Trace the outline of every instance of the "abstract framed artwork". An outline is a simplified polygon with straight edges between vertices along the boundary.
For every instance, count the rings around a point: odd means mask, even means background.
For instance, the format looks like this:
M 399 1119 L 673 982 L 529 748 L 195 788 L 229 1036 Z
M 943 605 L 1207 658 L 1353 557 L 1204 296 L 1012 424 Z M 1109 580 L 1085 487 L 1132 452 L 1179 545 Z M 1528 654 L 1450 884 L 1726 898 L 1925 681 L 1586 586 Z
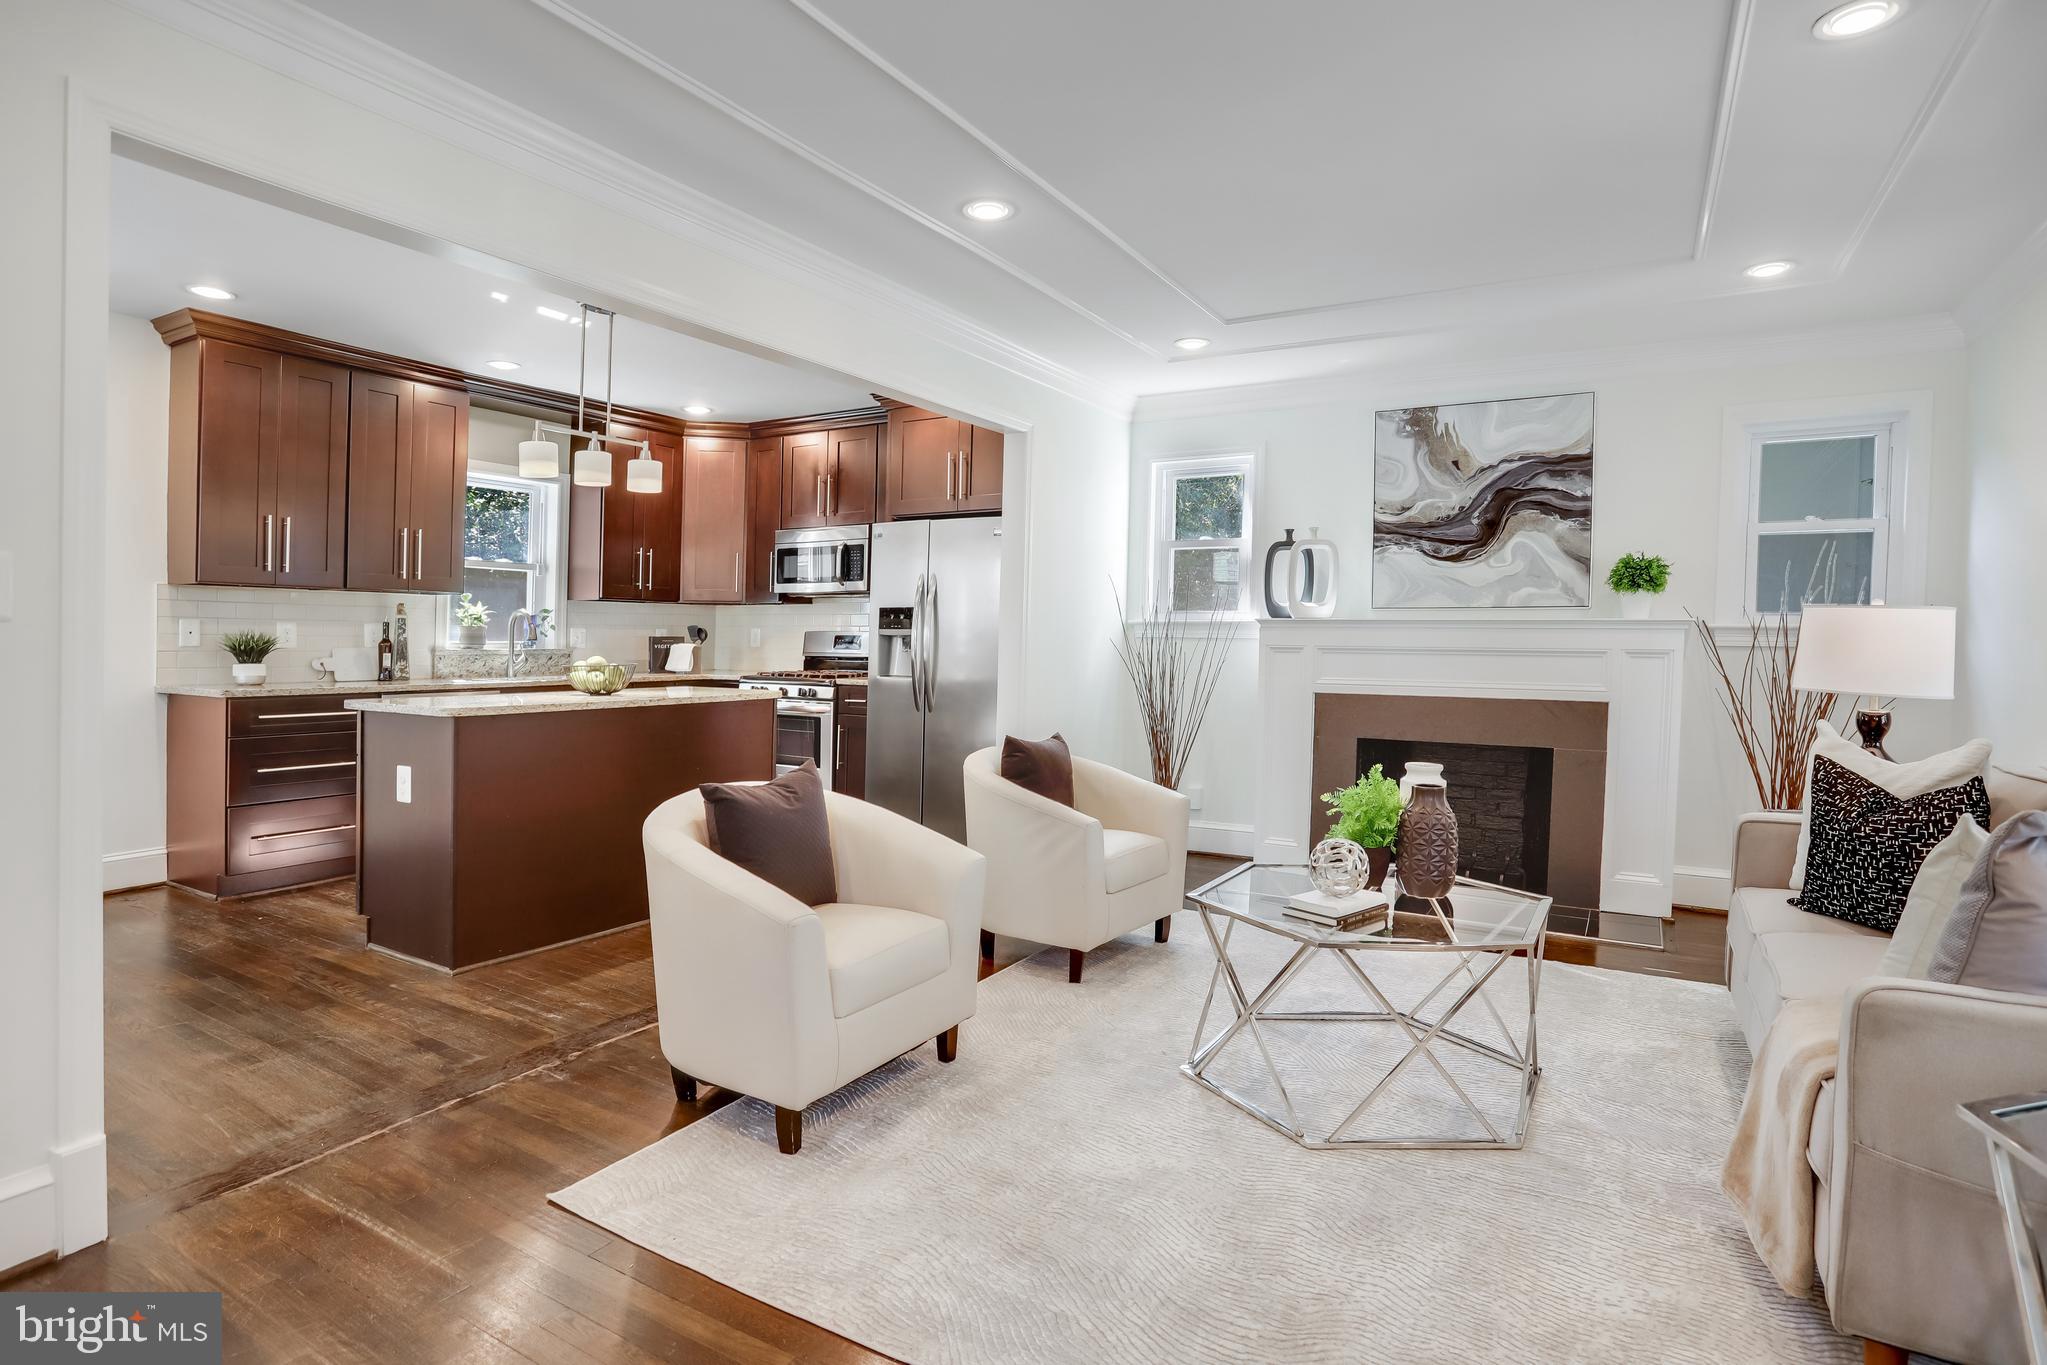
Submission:
M 1383 410 L 1375 415 L 1372 601 L 1375 608 L 1566 607 L 1589 605 L 1594 439 L 1594 394 L 1581 393 Z

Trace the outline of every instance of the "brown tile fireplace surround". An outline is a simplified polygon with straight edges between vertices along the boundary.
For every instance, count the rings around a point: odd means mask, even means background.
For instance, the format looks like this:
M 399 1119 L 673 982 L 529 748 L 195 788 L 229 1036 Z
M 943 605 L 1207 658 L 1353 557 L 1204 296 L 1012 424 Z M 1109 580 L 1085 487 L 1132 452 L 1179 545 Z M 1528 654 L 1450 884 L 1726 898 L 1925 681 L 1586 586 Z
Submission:
M 1313 786 L 1307 794 L 1311 830 L 1325 830 L 1330 814 L 1314 795 L 1346 786 L 1376 761 L 1395 779 L 1409 760 L 1442 762 L 1460 825 L 1460 871 L 1476 877 L 1549 893 L 1561 907 L 1597 908 L 1600 901 L 1608 722 L 1604 702 L 1512 698 L 1321 693 L 1314 696 Z

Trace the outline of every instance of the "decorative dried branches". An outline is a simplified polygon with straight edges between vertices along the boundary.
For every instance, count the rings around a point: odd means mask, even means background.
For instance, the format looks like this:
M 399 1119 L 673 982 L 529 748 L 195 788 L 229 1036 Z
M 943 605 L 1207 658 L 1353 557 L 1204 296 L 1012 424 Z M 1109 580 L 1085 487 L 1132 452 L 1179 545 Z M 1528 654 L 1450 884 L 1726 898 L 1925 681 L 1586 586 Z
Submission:
M 1796 620 L 1788 611 L 1757 618 L 1743 613 L 1749 636 L 1740 668 L 1731 668 L 1709 623 L 1691 613 L 1709 662 L 1722 685 L 1721 703 L 1733 727 L 1764 809 L 1791 810 L 1803 807 L 1809 768 L 1808 758 L 1820 720 L 1832 720 L 1840 698 L 1833 692 L 1801 692 L 1791 685 L 1799 648 Z M 1834 600 L 1834 556 L 1830 548 L 1815 565 L 1802 602 Z M 1779 603 L 1791 601 L 1787 569 L 1785 589 Z
M 1133 684 L 1155 782 L 1177 791 L 1233 643 L 1234 625 L 1226 612 L 1174 613 L 1168 604 L 1153 600 L 1143 620 L 1129 620 L 1119 591 L 1115 596 L 1123 635 L 1117 651 Z

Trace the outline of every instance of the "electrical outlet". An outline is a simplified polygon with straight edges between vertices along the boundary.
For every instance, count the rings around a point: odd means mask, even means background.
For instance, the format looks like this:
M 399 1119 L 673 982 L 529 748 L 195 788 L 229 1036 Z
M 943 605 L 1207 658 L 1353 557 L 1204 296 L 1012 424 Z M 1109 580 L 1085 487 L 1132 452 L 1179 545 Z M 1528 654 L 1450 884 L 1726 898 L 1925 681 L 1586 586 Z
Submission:
M 178 647 L 183 648 L 195 648 L 201 644 L 201 624 L 198 618 L 179 618 L 178 623 Z
M 298 637 L 295 623 L 281 622 L 276 625 L 274 634 L 279 648 L 295 648 L 298 644 Z
M 572 649 L 577 649 L 585 647 L 587 643 L 587 631 L 583 628 L 571 628 L 569 632 L 569 642 Z
M 395 770 L 395 799 L 397 803 L 410 804 L 412 799 L 412 768 L 408 765 L 396 765 Z
M 1201 783 L 1188 783 L 1181 788 L 1182 793 L 1187 799 L 1191 810 L 1200 810 L 1203 802 L 1203 788 Z
M 749 629 L 749 647 L 756 648 L 760 647 L 762 642 L 762 630 L 756 626 Z
M 365 646 L 374 647 L 380 642 L 381 634 L 381 627 L 379 622 L 363 622 L 362 627 L 362 639 Z
M 11 621 L 14 614 L 14 564 L 12 551 L 0 551 L 0 621 Z

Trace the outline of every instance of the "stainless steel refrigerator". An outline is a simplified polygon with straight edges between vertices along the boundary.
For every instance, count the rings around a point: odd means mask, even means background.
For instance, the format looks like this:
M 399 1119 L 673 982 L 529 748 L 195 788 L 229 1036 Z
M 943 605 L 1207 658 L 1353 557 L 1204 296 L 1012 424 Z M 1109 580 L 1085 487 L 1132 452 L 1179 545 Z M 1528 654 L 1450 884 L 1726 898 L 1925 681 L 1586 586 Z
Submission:
M 866 798 L 963 842 L 965 838 L 962 765 L 968 753 L 999 742 L 996 713 L 1001 527 L 999 516 L 884 522 L 872 527 L 870 606 L 871 643 Z

